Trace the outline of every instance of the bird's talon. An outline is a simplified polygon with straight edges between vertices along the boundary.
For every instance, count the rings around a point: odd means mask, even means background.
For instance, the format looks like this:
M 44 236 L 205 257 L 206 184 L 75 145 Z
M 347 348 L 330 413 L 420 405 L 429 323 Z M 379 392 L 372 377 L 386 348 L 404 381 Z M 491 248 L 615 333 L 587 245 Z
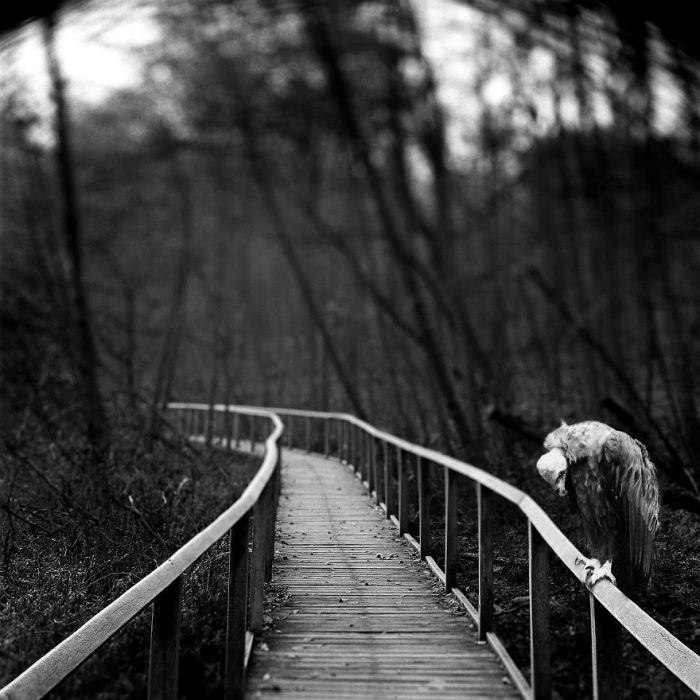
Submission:
M 603 579 L 609 580 L 613 585 L 617 585 L 615 576 L 612 574 L 610 561 L 606 561 L 604 564 L 600 565 L 589 575 L 587 583 L 591 587 Z

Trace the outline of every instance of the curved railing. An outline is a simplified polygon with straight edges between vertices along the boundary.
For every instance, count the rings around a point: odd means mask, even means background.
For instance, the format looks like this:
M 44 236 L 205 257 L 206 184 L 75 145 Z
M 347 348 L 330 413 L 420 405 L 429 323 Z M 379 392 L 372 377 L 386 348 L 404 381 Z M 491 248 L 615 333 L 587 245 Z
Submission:
M 552 693 L 550 651 L 549 608 L 549 550 L 553 552 L 578 580 L 585 572 L 580 553 L 531 497 L 504 481 L 474 466 L 394 436 L 348 414 L 274 408 L 270 410 L 286 419 L 287 444 L 338 456 L 356 468 L 370 492 L 406 538 L 418 551 L 448 591 L 457 597 L 477 623 L 479 640 L 488 642 L 502 659 L 523 697 L 550 698 Z M 510 658 L 494 631 L 493 590 L 493 519 L 499 497 L 517 506 L 528 521 L 531 661 L 530 686 Z M 611 667 L 605 636 L 610 629 L 611 618 L 622 626 L 652 655 L 691 690 L 700 695 L 700 657 L 653 619 L 609 581 L 602 580 L 589 590 L 590 605 L 593 688 L 594 697 L 609 695 L 609 688 L 620 680 L 620 668 Z M 457 559 L 457 499 L 458 477 L 466 477 L 477 485 L 479 531 L 479 583 L 478 608 L 474 608 L 456 584 Z M 445 491 L 444 569 L 437 565 L 430 550 L 428 469 L 437 466 L 445 468 Z M 407 458 L 410 454 L 414 463 L 418 486 L 419 535 L 417 540 L 408 533 Z
M 148 697 L 176 698 L 181 575 L 210 547 L 230 532 L 229 580 L 225 677 L 225 697 L 242 697 L 246 659 L 252 633 L 261 629 L 263 582 L 270 578 L 273 550 L 274 515 L 279 485 L 281 416 L 286 417 L 287 445 L 331 455 L 352 465 L 384 511 L 425 560 L 447 591 L 455 595 L 477 622 L 479 640 L 488 642 L 504 663 L 523 697 L 551 698 L 549 607 L 549 553 L 550 549 L 579 580 L 584 572 L 580 552 L 527 494 L 479 468 L 391 435 L 349 414 L 274 408 L 178 403 L 167 406 L 179 429 L 192 438 L 227 448 L 243 444 L 253 450 L 259 442 L 266 450 L 262 466 L 241 497 L 224 513 L 161 565 L 0 691 L 0 699 L 41 697 L 64 679 L 150 603 L 153 607 Z M 530 686 L 508 655 L 493 627 L 493 517 L 500 497 L 518 507 L 528 521 L 531 661 Z M 594 697 L 605 694 L 610 669 L 601 651 L 606 618 L 614 619 L 686 686 L 700 695 L 700 658 L 608 581 L 602 580 L 589 590 Z M 479 606 L 475 609 L 456 585 L 457 560 L 457 489 L 460 476 L 472 480 L 477 486 L 479 530 Z M 437 564 L 431 552 L 428 470 L 439 466 L 445 470 L 444 505 L 444 569 Z M 417 477 L 419 528 L 417 540 L 408 531 L 408 456 L 413 461 Z M 258 440 L 261 420 L 272 422 L 273 430 L 264 440 Z M 248 549 L 251 521 L 255 523 L 251 553 Z M 250 558 L 250 583 L 247 575 Z
M 0 700 L 40 698 L 60 683 L 145 608 L 152 604 L 152 617 L 148 689 L 149 698 L 176 698 L 179 643 L 179 622 L 182 593 L 182 576 L 204 553 L 228 534 L 230 547 L 225 661 L 225 697 L 242 697 L 245 666 L 252 642 L 252 635 L 262 630 L 264 581 L 270 578 L 273 554 L 274 522 L 279 484 L 281 457 L 279 442 L 283 432 L 283 424 L 276 415 L 261 409 L 227 407 L 226 417 L 236 416 L 247 421 L 254 435 L 263 421 L 271 424 L 271 430 L 263 441 L 265 452 L 261 466 L 239 499 L 208 526 L 197 534 L 161 565 L 120 596 L 1 690 Z M 173 404 L 167 408 L 181 426 L 194 413 L 210 417 L 212 408 L 204 404 Z M 214 440 L 203 432 L 199 437 L 203 440 Z M 187 434 L 198 438 L 195 431 Z

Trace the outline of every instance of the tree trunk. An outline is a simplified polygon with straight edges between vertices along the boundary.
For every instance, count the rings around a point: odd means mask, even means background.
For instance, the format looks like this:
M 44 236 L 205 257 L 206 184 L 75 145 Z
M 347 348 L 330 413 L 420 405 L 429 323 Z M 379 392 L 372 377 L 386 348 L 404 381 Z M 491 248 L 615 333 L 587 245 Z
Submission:
M 164 403 L 169 400 L 185 323 L 186 303 L 190 276 L 192 267 L 194 227 L 190 187 L 175 154 L 175 170 L 173 178 L 174 189 L 181 207 L 180 215 L 181 225 L 181 241 L 176 273 L 166 325 L 166 334 L 158 365 L 149 418 L 148 432 L 151 436 L 157 430 L 159 411 Z
M 56 22 L 55 16 L 50 13 L 43 19 L 44 41 L 55 111 L 56 160 L 63 208 L 62 232 L 69 263 L 70 286 L 72 293 L 72 326 L 75 334 L 73 346 L 77 372 L 80 380 L 83 397 L 82 410 L 90 443 L 99 450 L 107 438 L 108 430 L 107 419 L 98 383 L 97 358 L 91 316 L 84 280 L 82 242 L 83 238 L 82 223 L 78 201 L 70 137 L 68 109 L 65 92 L 65 84 L 55 46 Z

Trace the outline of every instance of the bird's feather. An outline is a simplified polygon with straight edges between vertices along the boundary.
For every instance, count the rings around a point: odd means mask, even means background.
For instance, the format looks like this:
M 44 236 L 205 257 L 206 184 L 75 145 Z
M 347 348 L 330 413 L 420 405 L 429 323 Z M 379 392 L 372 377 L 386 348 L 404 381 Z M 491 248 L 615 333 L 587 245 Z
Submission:
M 603 452 L 603 457 L 613 478 L 612 484 L 619 508 L 623 537 L 620 542 L 631 579 L 643 584 L 649 579 L 652 567 L 655 536 L 658 528 L 658 513 L 659 505 L 658 484 L 655 469 L 643 444 L 623 432 L 615 431 L 606 441 Z

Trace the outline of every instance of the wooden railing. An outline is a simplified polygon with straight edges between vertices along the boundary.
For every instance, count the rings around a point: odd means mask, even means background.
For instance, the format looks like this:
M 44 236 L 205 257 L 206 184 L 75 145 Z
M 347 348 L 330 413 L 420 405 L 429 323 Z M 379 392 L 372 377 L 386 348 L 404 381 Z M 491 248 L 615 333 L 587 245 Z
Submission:
M 378 503 L 451 594 L 457 598 L 477 623 L 479 640 L 489 644 L 503 662 L 524 698 L 550 698 L 552 691 L 549 616 L 549 551 L 553 552 L 579 581 L 584 567 L 577 562 L 581 554 L 529 495 L 476 467 L 393 436 L 347 414 L 272 408 L 197 404 L 170 404 L 167 410 L 179 429 L 191 438 L 226 448 L 266 446 L 263 464 L 241 497 L 224 513 L 162 564 L 0 691 L 0 700 L 39 698 L 56 686 L 148 605 L 153 606 L 149 680 L 149 698 L 176 698 L 179 615 L 183 573 L 215 543 L 230 533 L 229 577 L 225 675 L 225 697 L 242 697 L 246 659 L 254 633 L 262 628 L 263 582 L 271 576 L 275 509 L 279 486 L 281 416 L 286 418 L 287 445 L 332 456 L 352 465 Z M 514 663 L 494 631 L 493 578 L 494 516 L 501 498 L 518 507 L 528 521 L 531 661 L 530 685 Z M 700 658 L 608 581 L 602 580 L 589 590 L 594 698 L 605 694 L 606 681 L 598 631 L 602 616 L 611 616 L 688 688 L 700 695 Z M 475 608 L 456 584 L 458 556 L 457 537 L 457 491 L 462 476 L 476 484 L 479 527 L 479 605 Z M 431 551 L 429 470 L 444 469 L 444 567 L 438 566 Z M 417 539 L 408 534 L 408 456 L 416 468 L 419 522 Z M 264 439 L 262 434 L 263 422 L 271 422 L 274 430 Z M 249 536 L 253 522 L 252 548 L 249 554 Z
M 254 449 L 258 438 L 265 451 L 261 466 L 240 498 L 214 521 L 189 541 L 159 567 L 142 579 L 11 682 L 0 690 L 0 700 L 32 699 L 44 696 L 74 671 L 143 610 L 152 605 L 148 698 L 177 699 L 178 658 L 183 575 L 213 545 L 229 534 L 229 567 L 224 674 L 225 697 L 242 698 L 244 689 L 245 667 L 254 635 L 262 629 L 264 582 L 270 580 L 274 547 L 274 526 L 281 460 L 280 441 L 284 428 L 278 416 L 267 411 L 254 408 L 212 407 L 205 404 L 173 404 L 168 407 L 169 416 L 193 438 L 231 448 L 231 441 L 221 438 L 243 423 L 247 425 L 250 449 Z M 222 427 L 218 437 L 211 434 L 217 417 Z
M 523 697 L 540 699 L 552 696 L 549 578 L 549 551 L 553 552 L 580 582 L 584 571 L 580 551 L 571 543 L 541 508 L 527 494 L 486 472 L 471 465 L 401 439 L 348 414 L 269 408 L 285 419 L 287 445 L 335 457 L 353 466 L 370 493 L 443 584 L 464 606 L 477 624 L 479 640 L 488 643 L 502 660 Z M 609 581 L 602 580 L 588 590 L 591 621 L 592 683 L 594 697 L 611 697 L 610 689 L 619 679 L 620 669 L 611 667 L 604 655 L 605 641 L 600 630 L 609 630 L 611 618 L 623 627 L 652 655 L 691 690 L 700 695 L 700 657 L 653 619 Z M 494 518 L 500 498 L 514 504 L 527 519 L 529 542 L 530 646 L 531 652 L 530 685 L 512 660 L 494 631 L 494 607 L 493 584 Z M 474 607 L 456 585 L 458 556 L 457 537 L 457 492 L 461 476 L 476 484 L 478 516 L 478 566 L 479 576 L 478 607 Z M 437 468 L 444 468 L 444 567 L 440 567 L 433 557 L 430 539 L 430 498 L 428 472 Z M 408 533 L 408 458 L 413 462 L 417 481 L 418 540 Z

